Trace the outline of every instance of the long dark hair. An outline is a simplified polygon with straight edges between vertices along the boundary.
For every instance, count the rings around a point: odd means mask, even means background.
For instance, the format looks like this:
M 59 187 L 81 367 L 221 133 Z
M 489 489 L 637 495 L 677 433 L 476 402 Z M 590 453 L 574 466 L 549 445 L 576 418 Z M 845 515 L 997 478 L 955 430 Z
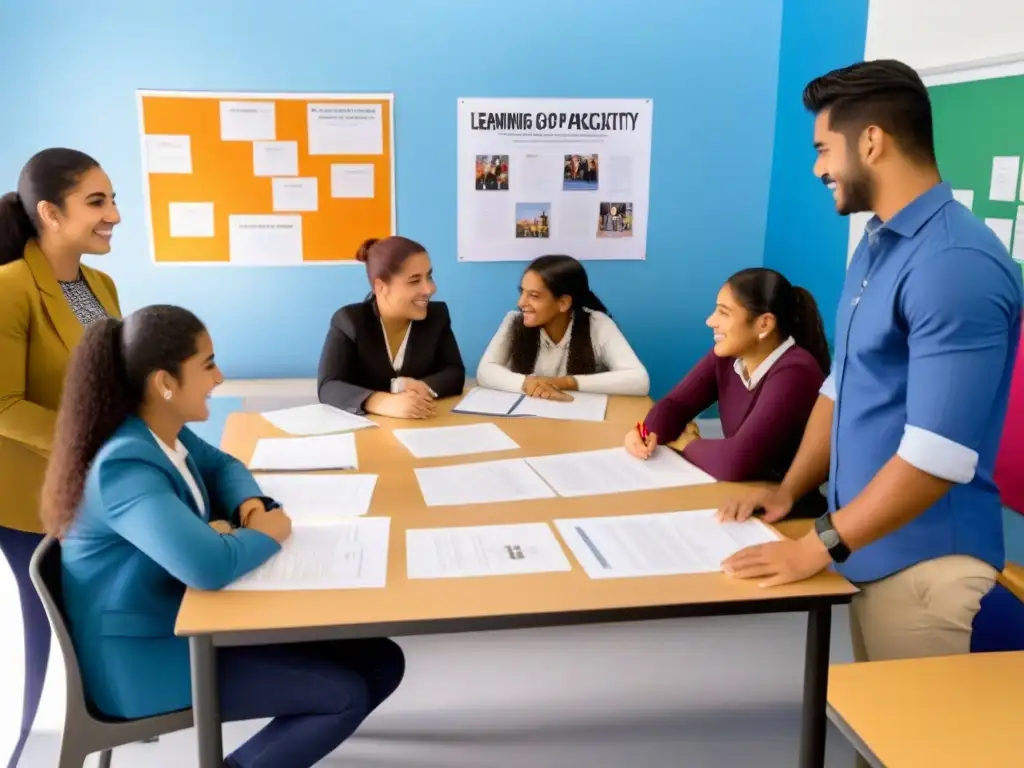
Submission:
M 830 353 L 820 313 L 813 297 L 806 289 L 794 286 L 779 272 L 765 268 L 749 268 L 736 273 L 726 280 L 736 301 L 754 317 L 769 313 L 775 316 L 779 336 L 783 340 L 791 336 L 797 344 L 812 354 L 825 374 L 829 372 L 831 365 Z
M 11 263 L 22 257 L 26 244 L 39 234 L 38 204 L 44 201 L 62 207 L 68 193 L 75 188 L 83 174 L 99 165 L 92 157 L 77 150 L 62 148 L 49 148 L 36 153 L 25 165 L 20 174 L 16 191 L 7 193 L 0 197 L 0 265 Z
M 537 274 L 556 299 L 567 296 L 571 297 L 573 314 L 566 373 L 571 376 L 596 373 L 596 360 L 591 338 L 589 310 L 610 314 L 605 306 L 590 288 L 587 274 L 581 263 L 568 255 L 545 255 L 534 260 L 525 271 Z M 521 314 L 515 320 L 510 330 L 510 367 L 513 372 L 528 375 L 533 373 L 540 344 L 540 327 L 526 327 Z
M 206 330 L 204 324 L 188 310 L 176 306 L 156 305 L 138 310 L 123 320 L 106 318 L 90 323 L 70 358 L 61 401 L 57 414 L 52 453 L 48 464 L 41 497 L 41 514 L 46 530 L 53 535 L 62 536 L 74 519 L 81 499 L 88 469 L 99 450 L 124 420 L 141 406 L 149 376 L 162 370 L 178 378 L 183 363 L 197 352 L 197 337 Z

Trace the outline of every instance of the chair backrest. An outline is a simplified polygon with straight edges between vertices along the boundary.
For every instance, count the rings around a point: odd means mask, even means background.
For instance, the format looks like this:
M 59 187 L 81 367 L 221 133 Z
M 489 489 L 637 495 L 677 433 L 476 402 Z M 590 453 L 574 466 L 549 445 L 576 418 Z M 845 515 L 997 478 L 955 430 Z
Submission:
M 66 710 L 69 716 L 72 712 L 92 715 L 91 709 L 87 704 L 78 659 L 65 617 L 62 584 L 61 546 L 58 539 L 47 535 L 34 552 L 30 565 L 30 578 L 42 602 L 62 652 L 64 662 L 66 682 Z
M 1003 504 L 1019 513 L 1024 514 L 1024 339 L 1022 339 L 1018 349 L 1011 385 L 1007 412 L 1000 445 L 996 459 L 994 478 L 1002 499 Z

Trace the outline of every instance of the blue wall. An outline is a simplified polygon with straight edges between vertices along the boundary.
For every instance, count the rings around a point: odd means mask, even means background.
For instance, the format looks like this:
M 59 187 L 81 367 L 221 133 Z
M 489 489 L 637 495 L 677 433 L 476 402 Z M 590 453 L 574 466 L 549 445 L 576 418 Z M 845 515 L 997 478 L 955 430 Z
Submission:
M 353 267 L 303 269 L 155 268 L 149 259 L 142 204 L 135 88 L 298 91 L 392 91 L 396 94 L 398 230 L 427 244 L 433 256 L 441 296 L 452 305 L 457 334 L 468 364 L 474 366 L 504 312 L 513 306 L 521 264 L 456 264 L 456 97 L 464 96 L 653 97 L 656 107 L 647 263 L 588 263 L 594 284 L 651 370 L 655 394 L 662 394 L 709 345 L 704 321 L 719 285 L 732 271 L 762 262 L 770 180 L 782 16 L 782 0 L 649 0 L 630 5 L 619 0 L 443 0 L 350 0 L 335 2 L 250 0 L 247 4 L 186 0 L 171 3 L 111 2 L 102 5 L 37 0 L 4 5 L 0 42 L 4 118 L 0 123 L 0 181 L 11 188 L 22 163 L 35 151 L 48 145 L 71 145 L 96 155 L 113 178 L 125 221 L 115 234 L 115 252 L 99 262 L 116 278 L 127 310 L 157 301 L 187 304 L 209 323 L 226 375 L 236 377 L 313 376 L 329 316 L 339 306 L 365 295 L 365 276 Z
M 843 0 L 839 2 L 823 2 L 819 0 L 785 0 L 780 54 L 774 152 L 764 258 L 764 264 L 783 273 L 795 283 L 806 288 L 817 298 L 830 340 L 834 329 L 835 314 L 845 272 L 849 226 L 849 220 L 836 214 L 832 195 L 813 175 L 813 117 L 803 107 L 801 97 L 804 86 L 812 79 L 832 69 L 862 60 L 865 48 L 868 0 Z

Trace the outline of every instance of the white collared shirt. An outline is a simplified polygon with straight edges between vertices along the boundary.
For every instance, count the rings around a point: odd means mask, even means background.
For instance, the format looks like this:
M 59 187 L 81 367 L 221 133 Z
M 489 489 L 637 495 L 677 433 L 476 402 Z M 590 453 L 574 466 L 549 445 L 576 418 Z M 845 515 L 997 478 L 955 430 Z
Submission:
M 796 344 L 792 336 L 784 341 L 767 357 L 762 361 L 748 378 L 742 361 L 739 357 L 734 360 L 734 369 L 741 379 L 748 390 L 754 390 L 770 369 L 787 350 Z
M 613 320 L 602 312 L 584 310 L 588 313 L 591 340 L 597 367 L 597 373 L 575 376 L 579 391 L 618 395 L 644 396 L 649 393 L 649 377 L 647 371 Z M 521 392 L 526 377 L 509 369 L 511 355 L 510 340 L 511 328 L 520 313 L 513 311 L 507 315 L 485 351 L 478 368 L 477 379 L 480 386 L 506 391 Z M 544 330 L 540 330 L 539 347 L 532 375 L 540 377 L 566 377 L 572 330 L 571 320 L 565 334 L 559 342 L 555 343 Z
M 194 476 L 188 466 L 187 461 L 188 451 L 180 440 L 176 440 L 174 449 L 167 445 L 151 430 L 157 444 L 179 472 L 190 490 L 201 514 L 205 517 L 207 513 L 203 496 Z

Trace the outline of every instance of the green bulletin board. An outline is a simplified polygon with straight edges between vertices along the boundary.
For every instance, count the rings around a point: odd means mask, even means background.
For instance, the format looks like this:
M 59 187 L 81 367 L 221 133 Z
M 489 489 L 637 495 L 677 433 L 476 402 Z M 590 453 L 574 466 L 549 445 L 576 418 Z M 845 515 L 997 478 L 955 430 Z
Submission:
M 1010 242 L 1007 247 L 1024 270 L 1024 197 L 1021 193 L 1021 176 L 1020 161 L 1024 156 L 1024 75 L 1002 77 L 931 86 L 929 90 L 932 103 L 935 131 L 936 151 L 941 175 L 961 197 L 965 191 L 973 192 L 972 210 L 979 218 L 1003 220 L 1002 228 L 1010 228 Z M 1009 201 L 989 199 L 993 172 L 993 159 L 998 158 L 1015 157 L 1018 163 L 1015 200 Z M 1007 220 L 1016 223 L 1011 228 Z

